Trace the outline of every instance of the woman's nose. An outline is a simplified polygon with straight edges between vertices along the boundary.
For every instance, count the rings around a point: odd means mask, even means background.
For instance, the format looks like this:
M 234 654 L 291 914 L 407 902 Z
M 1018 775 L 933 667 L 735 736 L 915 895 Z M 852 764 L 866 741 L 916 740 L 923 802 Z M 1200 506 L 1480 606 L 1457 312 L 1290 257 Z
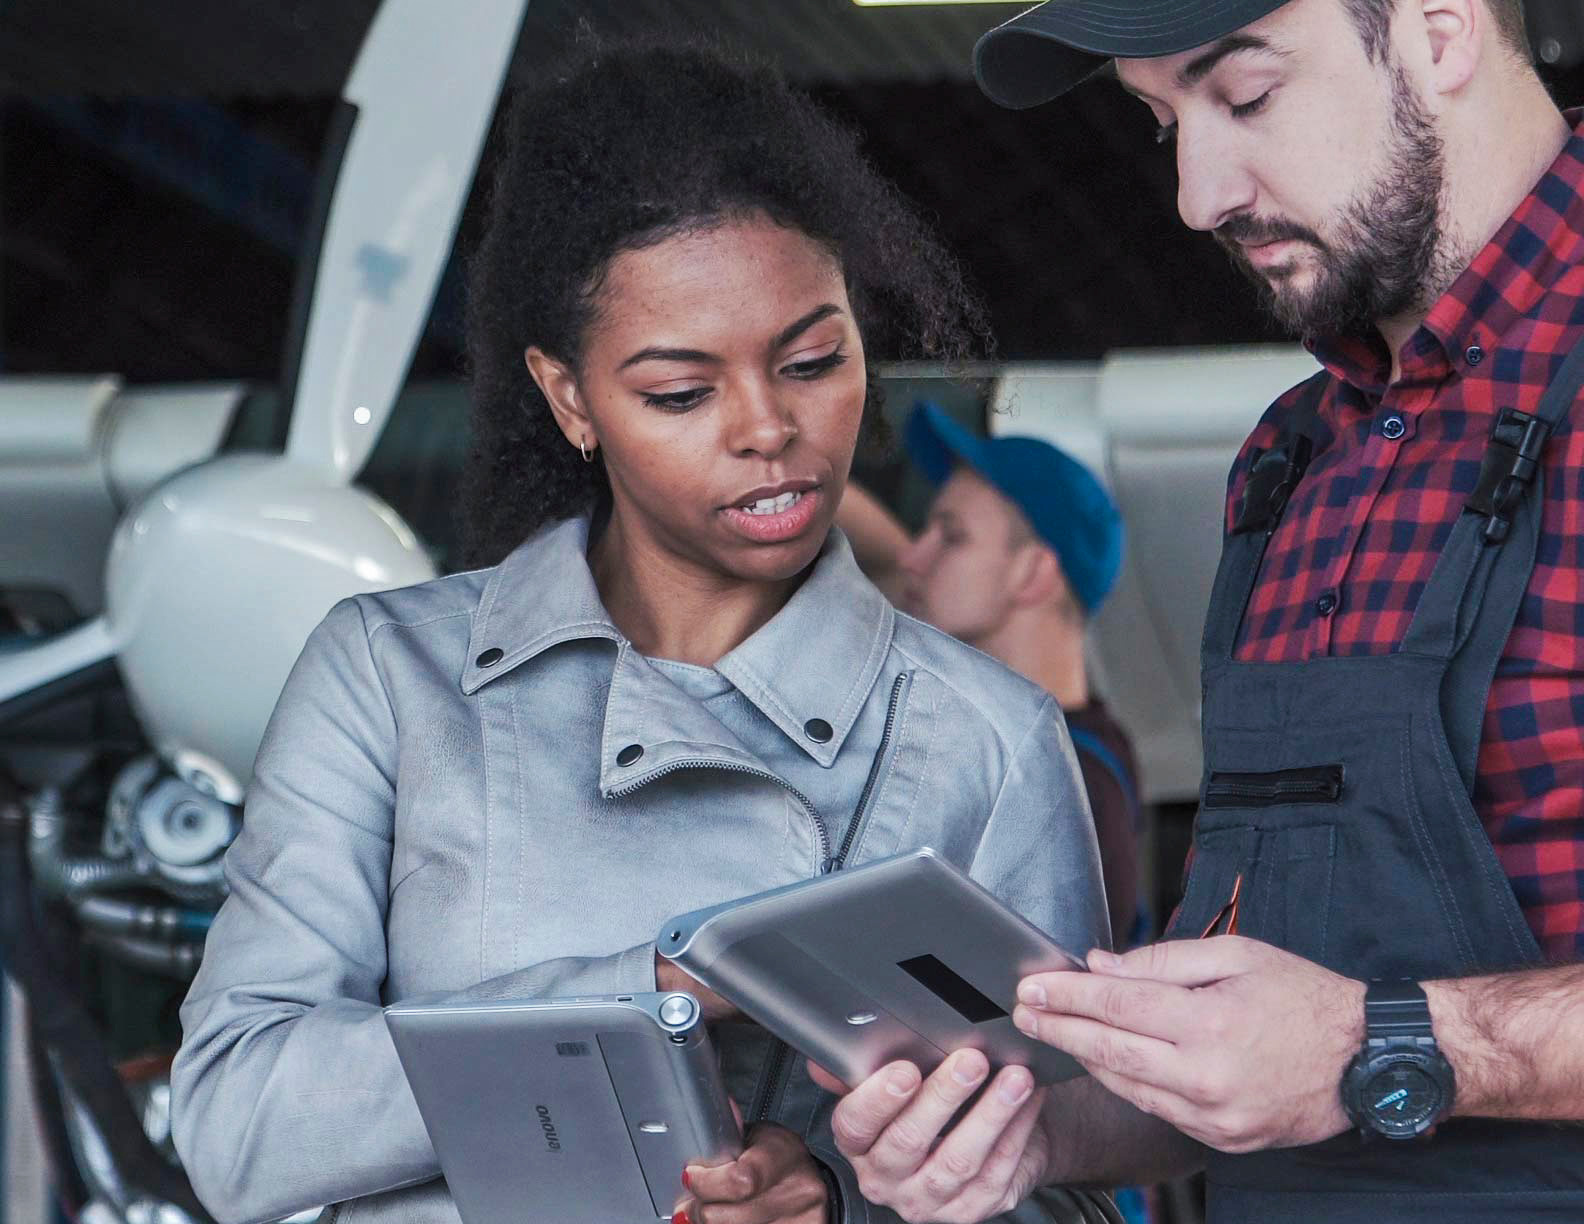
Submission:
M 728 441 L 733 452 L 739 454 L 756 454 L 769 459 L 779 455 L 799 433 L 797 422 L 769 386 L 760 381 L 743 387 L 735 397 Z

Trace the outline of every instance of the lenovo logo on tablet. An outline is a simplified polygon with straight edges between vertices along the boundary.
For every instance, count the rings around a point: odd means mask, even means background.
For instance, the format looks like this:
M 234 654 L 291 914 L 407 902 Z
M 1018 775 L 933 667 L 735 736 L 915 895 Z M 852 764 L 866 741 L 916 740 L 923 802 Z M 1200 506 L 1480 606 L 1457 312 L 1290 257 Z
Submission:
M 934 956 L 927 954 L 899 962 L 898 966 L 972 1023 L 976 1024 L 1005 1017 L 1007 1012 Z
M 553 1152 L 561 1152 L 561 1146 L 557 1132 L 547 1107 L 541 1104 L 535 1106 L 539 1119 L 541 1128 L 547 1143 L 548 1149 Z

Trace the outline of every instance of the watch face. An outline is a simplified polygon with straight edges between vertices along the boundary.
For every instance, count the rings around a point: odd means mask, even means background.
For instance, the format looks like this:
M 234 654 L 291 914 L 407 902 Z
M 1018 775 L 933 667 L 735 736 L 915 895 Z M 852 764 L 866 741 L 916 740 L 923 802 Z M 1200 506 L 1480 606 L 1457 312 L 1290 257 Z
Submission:
M 1361 1094 L 1362 1103 L 1378 1130 L 1385 1134 L 1397 1136 L 1419 1135 L 1436 1118 L 1442 1108 L 1443 1094 L 1438 1083 L 1411 1061 L 1389 1065 L 1375 1072 L 1364 1083 Z

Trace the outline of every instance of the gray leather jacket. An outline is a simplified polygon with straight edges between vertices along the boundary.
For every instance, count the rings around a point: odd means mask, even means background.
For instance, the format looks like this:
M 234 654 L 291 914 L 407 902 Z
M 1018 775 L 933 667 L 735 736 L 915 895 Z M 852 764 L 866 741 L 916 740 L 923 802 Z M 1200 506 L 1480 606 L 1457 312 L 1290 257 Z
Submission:
M 229 889 L 182 1013 L 185 1039 L 172 1074 L 175 1141 L 200 1196 L 219 1221 L 259 1221 L 323 1203 L 341 1203 L 339 1221 L 456 1222 L 457 1217 L 379 1010 L 396 999 L 552 996 L 654 990 L 653 936 L 667 916 L 817 875 L 854 824 L 848 865 L 931 844 L 1065 945 L 1080 950 L 1109 940 L 1093 827 L 1060 710 L 1046 694 L 987 657 L 896 612 L 858 570 L 839 532 L 786 607 L 713 669 L 687 668 L 640 656 L 606 616 L 585 561 L 588 521 L 578 518 L 547 528 L 495 568 L 341 602 L 315 631 L 289 679 L 260 750 L 241 833 L 225 860 Z M 847 1222 L 895 1219 L 865 1202 L 830 1137 L 831 1098 L 811 1084 L 797 1059 L 785 1087 L 759 1083 L 770 1043 L 755 1026 L 740 1023 L 716 1033 L 730 1089 L 741 1102 L 768 1098 L 768 1117 L 802 1133 L 842 1184 Z

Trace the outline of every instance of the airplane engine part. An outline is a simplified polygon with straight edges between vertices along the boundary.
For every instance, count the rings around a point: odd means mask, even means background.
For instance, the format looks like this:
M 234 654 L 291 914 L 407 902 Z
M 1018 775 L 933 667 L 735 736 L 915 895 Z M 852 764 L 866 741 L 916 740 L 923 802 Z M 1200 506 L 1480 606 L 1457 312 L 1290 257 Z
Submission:
M 188 981 L 196 971 L 213 913 L 225 895 L 222 867 L 223 854 L 240 827 L 241 809 L 210 796 L 176 775 L 157 758 L 149 755 L 125 765 L 111 787 L 99 853 L 71 853 L 67 847 L 76 819 L 65 808 L 59 791 L 48 787 L 27 800 L 29 869 L 42 896 L 67 902 L 82 929 L 85 942 L 134 967 L 159 976 Z M 153 905 L 134 896 L 152 890 L 164 893 L 174 903 Z
M 43 789 L 29 798 L 29 860 L 33 875 L 44 895 L 68 900 L 86 926 L 111 933 L 203 939 L 208 916 L 190 917 L 185 909 L 129 904 L 126 913 L 89 902 L 103 894 L 131 889 L 156 889 L 182 905 L 213 910 L 225 896 L 221 858 L 240 826 L 241 810 L 206 794 L 171 772 L 155 757 L 142 757 L 125 766 L 111 787 L 99 853 L 70 853 L 68 844 L 74 821 L 56 788 Z
M 124 768 L 113 785 L 107 807 L 102 847 L 108 857 L 131 858 L 142 875 L 156 877 L 164 890 L 181 899 L 217 902 L 223 895 L 220 858 L 240 828 L 241 812 L 237 806 L 224 802 L 164 768 L 156 757 L 145 757 Z
M 308 634 L 338 600 L 356 593 L 422 582 L 435 576 L 433 563 L 398 514 L 366 492 L 338 484 L 317 468 L 271 456 L 235 455 L 187 470 L 156 490 L 118 527 L 108 558 L 105 617 L 119 646 L 118 663 L 135 709 L 156 751 L 192 789 L 225 805 L 240 804 L 269 715 Z M 136 830 L 144 845 L 172 875 L 183 857 L 218 843 L 221 827 L 218 811 L 187 794 Z

